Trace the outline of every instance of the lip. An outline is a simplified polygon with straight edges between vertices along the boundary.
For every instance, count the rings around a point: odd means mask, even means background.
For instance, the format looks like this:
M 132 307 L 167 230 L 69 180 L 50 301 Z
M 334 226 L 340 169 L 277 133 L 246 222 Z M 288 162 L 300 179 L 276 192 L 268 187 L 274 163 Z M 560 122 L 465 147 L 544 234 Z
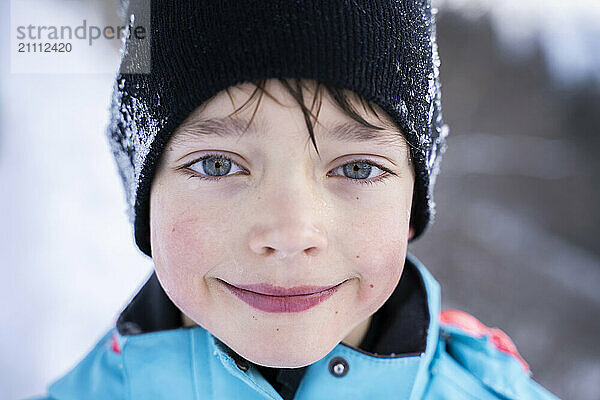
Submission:
M 222 283 L 236 296 L 251 306 L 260 310 L 268 312 L 301 312 L 313 307 L 322 302 L 334 294 L 345 281 L 332 286 L 300 286 L 289 288 L 285 288 L 268 284 L 238 285 L 235 286 L 221 280 Z

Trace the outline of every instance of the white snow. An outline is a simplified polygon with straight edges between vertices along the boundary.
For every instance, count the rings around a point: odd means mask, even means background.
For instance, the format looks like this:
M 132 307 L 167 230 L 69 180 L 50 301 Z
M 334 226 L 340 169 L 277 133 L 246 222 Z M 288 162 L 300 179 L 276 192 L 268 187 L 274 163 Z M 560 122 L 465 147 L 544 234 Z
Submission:
M 17 399 L 45 393 L 48 384 L 72 368 L 111 325 L 121 309 L 151 271 L 152 262 L 133 245 L 133 234 L 125 213 L 126 203 L 122 185 L 104 133 L 114 74 L 10 74 L 9 56 L 1 58 L 0 161 L 0 272 L 3 278 L 0 282 L 0 366 L 0 399 Z M 0 46 L 3 54 L 8 54 L 9 43 L 8 28 L 3 25 Z M 48 9 L 61 13 L 69 3 L 48 0 Z M 0 14 L 8 15 L 8 2 L 0 2 Z
M 567 85 L 589 80 L 600 86 L 600 2 L 596 0 L 581 0 L 576 2 L 565 0 L 432 0 L 432 4 L 442 10 L 448 9 L 459 11 L 465 15 L 474 18 L 488 13 L 505 50 L 516 56 L 526 55 L 538 41 L 541 45 L 553 75 L 560 84 Z

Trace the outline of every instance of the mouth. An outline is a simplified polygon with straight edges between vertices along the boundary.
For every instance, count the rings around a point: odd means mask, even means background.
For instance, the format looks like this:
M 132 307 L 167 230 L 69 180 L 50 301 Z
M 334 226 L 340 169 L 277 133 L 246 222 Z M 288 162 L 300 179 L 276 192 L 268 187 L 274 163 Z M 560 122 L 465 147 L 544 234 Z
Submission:
M 335 293 L 346 280 L 338 284 L 329 286 L 298 286 L 289 288 L 285 288 L 264 283 L 260 284 L 246 285 L 232 285 L 227 282 L 220 280 L 227 289 L 243 301 L 253 307 L 266 312 L 300 312 L 311 308 L 324 301 Z

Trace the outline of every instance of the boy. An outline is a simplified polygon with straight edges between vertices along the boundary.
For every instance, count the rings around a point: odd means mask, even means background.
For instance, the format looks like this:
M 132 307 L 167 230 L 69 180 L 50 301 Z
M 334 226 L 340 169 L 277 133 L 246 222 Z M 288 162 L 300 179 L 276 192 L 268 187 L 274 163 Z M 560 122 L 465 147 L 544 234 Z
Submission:
M 527 364 L 521 359 L 509 338 L 497 329 L 489 329 L 464 312 L 440 311 L 439 285 L 417 259 L 406 251 L 408 241 L 420 236 L 433 218 L 433 187 L 448 130 L 442 122 L 434 19 L 428 1 L 276 1 L 152 2 L 152 73 L 117 75 L 108 135 L 124 181 L 138 248 L 153 259 L 155 271 L 96 347 L 68 374 L 50 386 L 48 399 L 319 399 L 323 398 L 474 399 L 555 399 L 529 377 Z M 127 42 L 124 57 L 142 57 Z

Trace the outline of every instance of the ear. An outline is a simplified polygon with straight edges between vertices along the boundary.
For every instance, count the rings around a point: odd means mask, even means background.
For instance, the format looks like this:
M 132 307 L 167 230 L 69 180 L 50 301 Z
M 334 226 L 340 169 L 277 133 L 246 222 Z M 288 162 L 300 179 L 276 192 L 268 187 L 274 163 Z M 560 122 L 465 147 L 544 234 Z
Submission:
M 409 228 L 408 240 L 411 240 L 413 237 L 415 233 L 415 231 L 412 225 Z

